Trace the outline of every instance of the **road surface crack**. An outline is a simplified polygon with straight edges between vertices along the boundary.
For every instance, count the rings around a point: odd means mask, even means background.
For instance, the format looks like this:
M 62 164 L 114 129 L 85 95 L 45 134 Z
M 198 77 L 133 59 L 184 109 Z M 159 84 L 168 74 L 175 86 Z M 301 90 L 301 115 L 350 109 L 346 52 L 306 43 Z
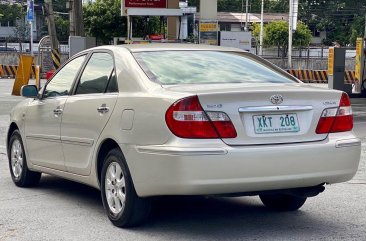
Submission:
M 15 200 L 24 199 L 35 197 L 43 196 L 46 195 L 50 195 L 48 194 L 36 194 L 38 195 L 33 195 L 18 197 L 6 199 L 0 199 L 0 202 L 9 201 Z
M 359 181 L 361 182 L 348 182 L 348 184 L 361 184 L 362 185 L 366 184 L 366 182 L 365 182 Z

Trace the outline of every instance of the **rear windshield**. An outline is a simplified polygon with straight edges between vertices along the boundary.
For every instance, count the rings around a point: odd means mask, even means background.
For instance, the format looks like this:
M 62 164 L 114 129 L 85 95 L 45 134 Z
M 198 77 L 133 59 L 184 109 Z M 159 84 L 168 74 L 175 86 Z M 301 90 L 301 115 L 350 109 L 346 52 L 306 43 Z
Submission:
M 294 80 L 256 60 L 245 54 L 230 52 L 202 51 L 156 51 L 152 52 L 142 52 L 134 53 L 135 58 L 150 79 L 164 85 L 186 84 L 225 83 L 293 83 Z

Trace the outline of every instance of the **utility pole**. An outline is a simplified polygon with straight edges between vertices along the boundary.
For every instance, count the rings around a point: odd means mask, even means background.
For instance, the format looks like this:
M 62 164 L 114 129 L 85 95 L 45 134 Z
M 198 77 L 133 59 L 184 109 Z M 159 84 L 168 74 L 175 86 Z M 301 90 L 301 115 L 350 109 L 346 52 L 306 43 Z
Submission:
M 49 36 L 51 40 L 51 45 L 52 51 L 51 53 L 53 61 L 53 65 L 56 70 L 61 65 L 61 60 L 59 48 L 59 44 L 56 33 L 56 29 L 55 25 L 53 8 L 52 4 L 52 0 L 45 0 L 44 3 L 44 7 L 48 25 L 48 30 Z
M 365 24 L 364 37 L 366 40 L 366 12 L 365 15 Z
M 48 26 L 48 31 L 51 41 L 51 45 L 52 49 L 58 49 L 59 44 L 58 41 L 56 33 L 56 29 L 55 25 L 53 8 L 52 4 L 52 0 L 45 0 L 44 6 L 45 8 L 46 15 Z
M 260 42 L 259 55 L 262 56 L 263 54 L 263 26 L 264 10 L 264 0 L 262 0 L 261 7 L 261 16 L 260 31 Z
M 83 14 L 82 9 L 82 0 L 69 0 L 67 3 L 67 7 L 69 10 L 70 31 L 70 36 L 84 36 Z
M 289 30 L 288 47 L 288 69 L 291 69 L 292 67 L 292 50 L 293 28 L 293 0 L 289 0 Z
M 362 88 L 361 88 L 363 92 L 366 92 L 366 82 L 365 78 L 366 72 L 365 64 L 366 58 L 365 54 L 366 54 L 364 50 L 363 53 L 360 55 L 362 56 L 361 59 L 361 79 L 360 81 Z M 366 12 L 365 15 L 365 27 L 364 34 L 363 49 L 365 49 L 366 47 Z
M 74 21 L 74 17 L 73 10 L 74 0 L 68 0 L 70 1 L 66 2 L 66 7 L 69 11 L 69 32 L 70 36 L 75 36 L 75 33 L 74 28 L 75 30 L 74 24 L 75 26 Z
M 292 67 L 292 45 L 293 33 L 296 31 L 297 27 L 298 10 L 299 0 L 289 0 L 289 30 L 288 49 L 288 68 L 291 69 Z
M 241 0 L 241 13 L 240 26 L 242 31 L 243 26 L 242 17 L 244 16 L 242 16 L 244 12 L 244 5 L 243 1 L 245 0 Z M 244 29 L 246 32 L 245 28 Z
M 248 1 L 250 0 L 246 0 L 246 18 L 245 27 L 245 31 L 249 31 L 248 26 Z

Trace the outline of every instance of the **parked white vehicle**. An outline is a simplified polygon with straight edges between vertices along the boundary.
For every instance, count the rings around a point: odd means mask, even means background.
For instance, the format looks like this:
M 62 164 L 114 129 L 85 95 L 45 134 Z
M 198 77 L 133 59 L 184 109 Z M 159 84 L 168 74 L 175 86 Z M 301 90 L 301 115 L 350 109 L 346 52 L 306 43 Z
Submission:
M 308 86 L 266 61 L 252 54 L 236 49 L 197 45 L 146 45 L 104 46 L 84 51 L 74 56 L 64 64 L 38 93 L 35 86 L 24 86 L 21 92 L 24 97 L 29 97 L 13 108 L 7 140 L 10 171 L 14 183 L 21 187 L 37 185 L 43 172 L 92 186 L 101 190 L 102 200 L 109 218 L 114 225 L 126 227 L 140 224 L 150 212 L 150 197 L 169 195 L 259 195 L 264 204 L 273 209 L 290 211 L 299 209 L 308 197 L 315 196 L 324 190 L 324 184 L 343 182 L 351 179 L 357 171 L 360 157 L 360 140 L 352 133 L 353 119 L 350 101 L 346 93 Z

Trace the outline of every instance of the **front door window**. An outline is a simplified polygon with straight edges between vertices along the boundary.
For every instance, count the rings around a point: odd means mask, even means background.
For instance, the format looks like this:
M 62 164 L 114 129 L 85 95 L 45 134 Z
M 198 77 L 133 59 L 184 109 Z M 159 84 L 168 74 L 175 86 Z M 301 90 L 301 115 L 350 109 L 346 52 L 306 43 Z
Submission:
M 85 59 L 85 55 L 76 58 L 72 60 L 67 64 L 59 71 L 56 74 L 50 81 L 46 86 L 43 94 L 43 98 L 53 97 L 60 96 L 69 95 L 75 78 L 77 74 Z

